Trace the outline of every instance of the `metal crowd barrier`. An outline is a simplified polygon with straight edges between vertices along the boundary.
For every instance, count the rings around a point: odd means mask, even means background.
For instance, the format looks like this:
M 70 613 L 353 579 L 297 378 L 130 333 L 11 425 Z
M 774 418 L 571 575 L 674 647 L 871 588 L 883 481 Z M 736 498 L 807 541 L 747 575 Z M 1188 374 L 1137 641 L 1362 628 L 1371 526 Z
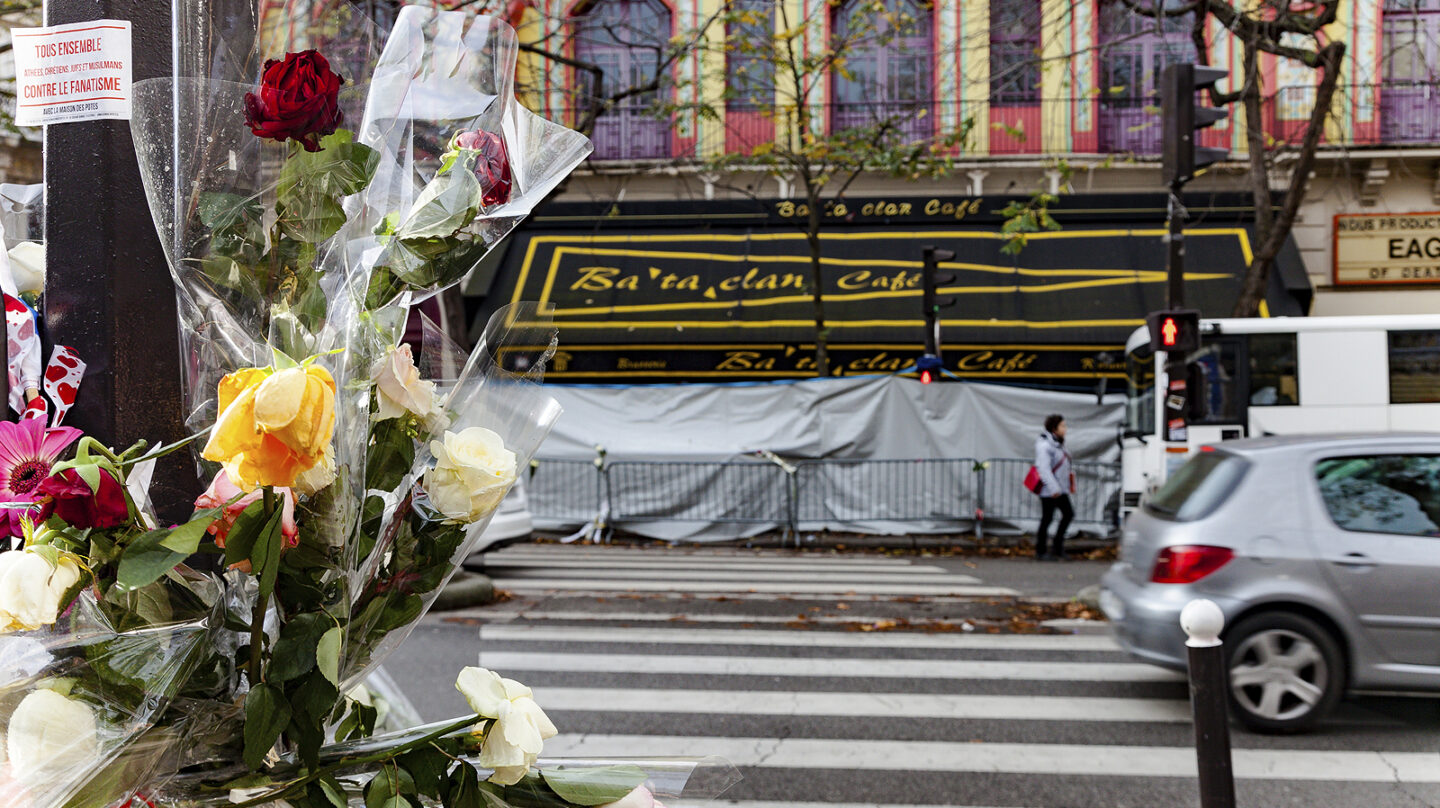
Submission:
M 987 522 L 1020 523 L 1039 519 L 1040 500 L 1022 485 L 1031 460 L 1015 458 L 871 459 L 830 459 L 789 462 L 769 452 L 759 452 L 756 460 L 716 461 L 609 461 L 599 447 L 595 460 L 537 459 L 527 490 L 532 513 L 543 526 L 580 527 L 600 539 L 614 526 L 667 521 L 773 526 L 788 537 L 829 527 L 854 530 L 869 522 L 922 522 L 928 530 L 984 533 Z M 1076 463 L 1075 526 L 1098 528 L 1107 535 L 1118 533 L 1120 473 L 1118 464 Z

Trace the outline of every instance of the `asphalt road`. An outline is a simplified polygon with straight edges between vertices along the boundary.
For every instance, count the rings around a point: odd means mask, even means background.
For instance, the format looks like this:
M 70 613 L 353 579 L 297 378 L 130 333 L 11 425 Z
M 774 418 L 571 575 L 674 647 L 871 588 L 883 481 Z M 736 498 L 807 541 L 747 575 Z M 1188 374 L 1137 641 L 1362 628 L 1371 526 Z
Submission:
M 719 799 L 738 808 L 942 805 L 1005 808 L 1143 808 L 1198 805 L 1186 684 L 1180 676 L 1130 660 L 1111 643 L 1102 626 L 1081 624 L 1074 634 L 1017 634 L 1045 616 L 1021 599 L 1066 599 L 1103 573 L 1104 563 L 1039 564 L 1017 559 L 928 558 L 741 550 L 600 548 L 526 545 L 493 554 L 489 570 L 512 599 L 492 606 L 428 616 L 386 666 L 426 720 L 439 720 L 465 710 L 452 681 L 461 667 L 478 663 L 530 685 L 562 734 L 546 744 L 547 756 L 724 756 L 744 777 Z M 1238 798 L 1241 806 L 1440 806 L 1440 700 L 1368 697 L 1346 703 L 1320 732 L 1279 738 L 1233 731 Z

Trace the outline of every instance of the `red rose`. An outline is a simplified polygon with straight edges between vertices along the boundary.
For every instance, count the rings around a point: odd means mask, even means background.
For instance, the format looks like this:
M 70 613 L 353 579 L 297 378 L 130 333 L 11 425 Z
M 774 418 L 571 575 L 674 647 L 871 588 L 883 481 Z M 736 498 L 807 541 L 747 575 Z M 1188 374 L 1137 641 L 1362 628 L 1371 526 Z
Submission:
M 287 55 L 284 60 L 267 60 L 258 93 L 245 94 L 246 122 L 255 136 L 281 141 L 293 139 L 301 143 L 308 152 L 320 151 L 319 138 L 334 132 L 343 121 L 343 114 L 338 105 L 338 93 L 344 79 L 331 70 L 325 57 L 313 49 Z
M 498 134 L 483 130 L 461 132 L 455 139 L 455 148 L 479 152 L 473 170 L 483 189 L 482 204 L 486 207 L 492 207 L 509 201 L 512 187 L 511 172 L 507 151 L 503 138 Z
M 98 493 L 94 492 L 74 468 L 67 469 L 44 480 L 37 488 L 37 494 L 51 499 L 54 513 L 71 526 L 79 528 L 111 528 L 125 523 L 129 517 L 129 510 L 123 487 L 108 471 L 100 470 L 100 483 Z

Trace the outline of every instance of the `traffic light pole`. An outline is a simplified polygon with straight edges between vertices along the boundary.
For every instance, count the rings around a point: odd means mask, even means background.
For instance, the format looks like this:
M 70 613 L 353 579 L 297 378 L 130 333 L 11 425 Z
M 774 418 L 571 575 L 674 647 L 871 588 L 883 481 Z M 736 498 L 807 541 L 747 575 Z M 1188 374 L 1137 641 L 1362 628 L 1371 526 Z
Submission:
M 1178 188 L 1172 187 L 1170 191 L 1167 212 L 1168 241 L 1167 278 L 1167 307 L 1171 310 L 1184 309 L 1184 275 L 1185 239 L 1183 231 L 1187 213 L 1180 200 Z

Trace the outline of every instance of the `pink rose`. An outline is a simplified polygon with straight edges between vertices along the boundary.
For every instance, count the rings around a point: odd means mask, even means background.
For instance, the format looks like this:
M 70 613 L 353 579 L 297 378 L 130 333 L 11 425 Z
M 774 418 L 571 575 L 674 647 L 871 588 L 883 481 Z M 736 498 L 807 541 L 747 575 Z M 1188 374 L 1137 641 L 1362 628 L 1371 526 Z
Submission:
M 229 532 L 240 514 L 262 497 L 262 491 L 258 489 L 246 493 L 231 481 L 226 471 L 222 469 L 205 492 L 195 502 L 195 509 L 224 508 L 221 514 L 206 530 L 213 535 L 217 546 L 223 549 Z M 286 548 L 295 547 L 298 543 L 298 529 L 294 513 L 295 505 L 293 492 L 288 488 L 275 488 L 282 498 L 281 530 Z

